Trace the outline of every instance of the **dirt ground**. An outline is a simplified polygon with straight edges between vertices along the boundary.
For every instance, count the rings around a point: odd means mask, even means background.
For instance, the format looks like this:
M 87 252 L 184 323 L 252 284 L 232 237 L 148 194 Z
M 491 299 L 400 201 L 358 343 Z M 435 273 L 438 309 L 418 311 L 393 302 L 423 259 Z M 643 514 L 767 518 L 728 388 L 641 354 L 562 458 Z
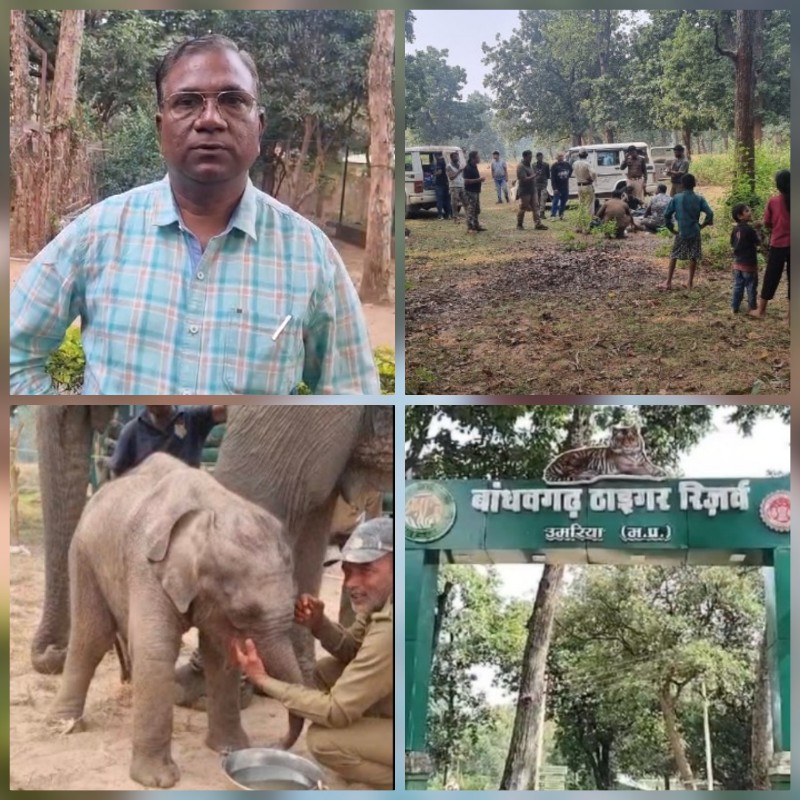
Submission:
M 672 292 L 661 292 L 655 287 L 664 280 L 672 238 L 637 232 L 620 241 L 575 233 L 576 201 L 571 201 L 564 221 L 547 220 L 548 231 L 535 231 L 528 213 L 524 231 L 516 230 L 516 204 L 497 204 L 493 184 L 488 180 L 483 189 L 481 222 L 488 231 L 467 235 L 464 222 L 438 221 L 433 213 L 407 220 L 405 271 L 406 380 L 408 393 L 427 394 L 781 394 L 789 391 L 789 328 L 785 278 L 762 321 L 730 313 L 731 269 L 700 265 L 691 293 L 679 288 L 686 278 L 685 262 L 679 262 Z M 713 203 L 717 200 L 714 186 L 701 191 Z
M 395 316 L 394 303 L 387 305 L 363 304 L 367 324 L 372 347 L 387 346 L 395 350 Z M 362 248 L 337 240 L 331 240 L 347 266 L 348 272 L 355 285 L 359 286 L 363 270 L 364 252 Z M 28 259 L 10 258 L 10 287 L 14 286 L 27 265 Z M 392 296 L 394 286 L 392 282 Z
M 30 664 L 29 649 L 39 618 L 44 581 L 40 523 L 29 514 L 21 532 L 21 541 L 30 551 L 30 555 L 15 554 L 11 557 L 10 605 L 10 789 L 18 790 L 142 790 L 141 786 L 129 778 L 132 715 L 130 686 L 120 685 L 117 658 L 112 651 L 102 660 L 89 690 L 85 714 L 87 724 L 85 732 L 65 734 L 50 729 L 46 722 L 46 714 L 55 697 L 61 677 L 37 674 Z M 221 770 L 219 756 L 205 746 L 206 721 L 204 712 L 174 707 L 173 757 L 181 771 L 181 780 L 174 788 L 178 790 L 235 790 Z M 255 747 L 275 744 L 287 730 L 287 715 L 280 703 L 257 695 L 249 708 L 242 712 L 243 725 Z M 337 566 L 326 569 L 321 594 L 329 614 L 338 610 L 341 585 L 341 570 Z M 348 784 L 332 773 L 327 772 L 330 789 L 356 789 L 364 786 Z M 193 629 L 184 638 L 181 661 L 189 656 L 196 642 L 196 633 Z M 308 756 L 304 732 L 292 749 L 293 754 Z M 26 502 L 25 508 L 36 513 L 36 499 L 32 504 Z

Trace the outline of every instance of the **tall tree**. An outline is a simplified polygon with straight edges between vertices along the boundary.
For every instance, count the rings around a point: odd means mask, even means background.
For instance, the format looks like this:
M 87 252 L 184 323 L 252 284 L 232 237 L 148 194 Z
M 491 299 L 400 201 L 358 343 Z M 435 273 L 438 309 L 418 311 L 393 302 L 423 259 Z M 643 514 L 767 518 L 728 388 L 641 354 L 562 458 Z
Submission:
M 50 137 L 49 168 L 47 176 L 48 219 L 49 223 L 48 238 L 52 238 L 58 231 L 58 220 L 64 209 L 64 200 L 69 197 L 67 188 L 77 150 L 73 127 L 75 123 L 78 93 L 78 80 L 82 46 L 85 10 L 62 11 L 58 50 L 53 85 L 51 90 L 49 121 Z
M 370 145 L 370 181 L 364 271 L 359 291 L 361 302 L 384 303 L 390 301 L 392 207 L 393 203 L 394 125 L 394 108 L 392 88 L 392 76 L 394 45 L 394 12 L 390 10 L 378 10 L 375 17 L 375 31 L 370 59 L 368 84 Z
M 546 667 L 555 616 L 564 581 L 565 566 L 560 564 L 546 564 L 539 582 L 532 612 L 528 624 L 528 633 L 523 654 L 519 693 L 512 736 L 500 789 L 525 790 L 531 786 L 536 758 L 537 747 L 544 734 L 544 720 L 543 707 L 546 702 Z M 568 428 L 566 450 L 588 445 L 591 434 L 591 408 L 587 406 L 574 406 Z
M 429 46 L 424 50 L 406 55 L 405 63 L 406 83 L 406 127 L 420 143 L 433 144 L 446 143 L 458 138 L 462 139 L 480 128 L 479 118 L 484 105 L 462 100 L 461 94 L 466 81 L 466 71 L 460 66 L 448 64 L 449 50 L 439 50 Z
M 718 52 L 732 60 L 735 68 L 735 102 L 734 137 L 737 144 L 736 162 L 736 178 L 744 178 L 751 194 L 755 191 L 754 109 L 755 60 L 754 53 L 757 32 L 761 18 L 761 12 L 754 10 L 736 10 L 735 49 L 721 47 L 719 39 L 719 26 L 715 26 L 715 45 Z

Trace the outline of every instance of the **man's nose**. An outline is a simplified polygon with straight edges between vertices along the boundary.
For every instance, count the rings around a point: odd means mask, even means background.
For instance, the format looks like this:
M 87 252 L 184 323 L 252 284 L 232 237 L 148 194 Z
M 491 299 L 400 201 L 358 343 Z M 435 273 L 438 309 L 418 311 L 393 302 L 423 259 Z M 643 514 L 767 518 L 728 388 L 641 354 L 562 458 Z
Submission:
M 225 127 L 227 124 L 226 120 L 220 111 L 215 96 L 205 96 L 202 110 L 195 120 L 195 127 L 205 128 L 210 126 L 215 127 Z

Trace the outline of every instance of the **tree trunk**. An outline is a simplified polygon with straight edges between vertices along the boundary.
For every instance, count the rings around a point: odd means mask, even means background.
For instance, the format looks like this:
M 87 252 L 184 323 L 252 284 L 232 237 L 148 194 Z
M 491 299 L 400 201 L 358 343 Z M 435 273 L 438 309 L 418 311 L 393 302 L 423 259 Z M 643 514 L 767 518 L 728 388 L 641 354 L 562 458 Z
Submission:
M 659 694 L 660 703 L 666 731 L 672 754 L 675 760 L 684 788 L 690 790 L 696 790 L 695 780 L 689 763 L 686 754 L 684 741 L 679 733 L 673 698 L 670 691 L 669 683 L 665 683 L 661 688 Z
M 394 107 L 392 95 L 392 70 L 394 54 L 394 11 L 380 9 L 376 14 L 374 43 L 369 61 L 368 96 L 370 143 L 370 182 L 364 270 L 359 290 L 361 302 L 378 303 L 390 303 L 392 209 L 393 200 L 394 124 Z
M 769 763 L 771 752 L 770 697 L 770 681 L 767 648 L 766 630 L 764 630 L 760 644 L 756 683 L 754 693 L 751 729 L 751 777 L 753 790 L 767 790 L 771 788 L 769 780 Z
M 11 47 L 11 104 L 10 109 L 12 125 L 20 125 L 31 120 L 31 109 L 28 83 L 29 71 L 29 51 L 26 36 L 26 11 L 12 10 L 10 31 Z
M 757 10 L 736 10 L 737 47 L 735 63 L 736 69 L 735 108 L 734 134 L 738 145 L 736 164 L 737 176 L 745 178 L 751 193 L 755 191 L 754 134 L 753 102 L 755 77 L 753 52 L 755 36 Z
M 50 166 L 47 184 L 47 237 L 51 238 L 58 233 L 58 220 L 69 198 L 68 187 L 77 143 L 73 129 L 77 102 L 78 80 L 82 43 L 85 10 L 62 11 L 59 40 L 53 84 L 50 96 Z
M 692 150 L 692 133 L 690 128 L 686 127 L 682 129 L 682 137 L 684 146 L 686 150 L 685 154 L 686 158 L 691 158 Z
M 528 622 L 528 632 L 523 660 L 520 688 L 512 737 L 500 787 L 504 790 L 528 790 L 531 781 L 538 738 L 542 733 L 539 724 L 539 704 L 544 701 L 546 659 L 549 648 L 555 612 L 563 583 L 565 566 L 548 564 L 544 568 L 539 584 L 532 614 Z
M 531 781 L 538 739 L 543 734 L 543 728 L 540 724 L 540 713 L 539 704 L 545 701 L 546 676 L 545 671 L 555 614 L 563 583 L 565 570 L 563 565 L 546 564 L 537 591 L 532 614 L 528 622 L 528 632 L 523 659 L 519 694 L 512 736 L 501 782 L 500 789 L 527 790 Z M 570 421 L 565 449 L 572 449 L 588 442 L 591 428 L 591 411 L 588 406 L 576 406 Z

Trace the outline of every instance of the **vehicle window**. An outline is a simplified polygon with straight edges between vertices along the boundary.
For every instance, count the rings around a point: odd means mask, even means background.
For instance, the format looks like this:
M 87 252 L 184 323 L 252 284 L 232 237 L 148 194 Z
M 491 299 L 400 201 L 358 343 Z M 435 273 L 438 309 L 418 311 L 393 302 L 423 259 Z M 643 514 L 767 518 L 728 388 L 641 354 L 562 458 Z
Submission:
M 413 172 L 413 158 L 412 153 L 407 152 L 405 155 L 405 172 Z
M 620 162 L 619 154 L 618 150 L 601 150 L 597 152 L 597 165 L 600 167 L 610 167 L 619 166 Z

